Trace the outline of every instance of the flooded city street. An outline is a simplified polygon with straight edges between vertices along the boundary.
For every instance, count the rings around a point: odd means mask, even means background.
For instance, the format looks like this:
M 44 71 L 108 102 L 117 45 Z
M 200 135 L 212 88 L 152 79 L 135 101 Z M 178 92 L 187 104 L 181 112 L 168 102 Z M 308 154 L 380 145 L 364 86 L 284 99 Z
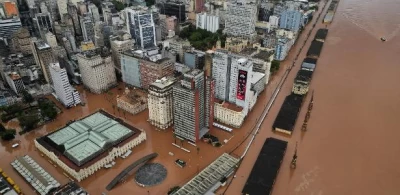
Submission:
M 341 0 L 332 24 L 328 25 L 329 33 L 317 65 L 310 88 L 315 91 L 313 112 L 308 123 L 308 132 L 301 132 L 301 120 L 298 121 L 291 137 L 271 132 L 272 124 L 286 96 L 290 94 L 293 81 L 310 44 L 312 39 L 308 40 L 265 120 L 260 131 L 225 194 L 230 195 L 239 195 L 248 177 L 259 152 L 266 138 L 270 136 L 290 142 L 272 193 L 274 195 L 331 195 L 344 194 L 367 195 L 371 194 L 398 195 L 400 191 L 400 155 L 399 128 L 400 104 L 400 91 L 397 86 L 400 81 L 400 27 L 400 0 Z M 34 148 L 33 140 L 66 125 L 69 120 L 78 119 L 88 115 L 99 109 L 103 109 L 147 133 L 147 140 L 132 150 L 132 154 L 126 159 L 117 158 L 115 166 L 109 169 L 103 169 L 79 183 L 83 187 L 91 194 L 100 195 L 103 191 L 110 195 L 117 194 L 153 195 L 166 194 L 169 189 L 177 185 L 182 186 L 224 152 L 231 152 L 245 137 L 252 129 L 279 82 L 280 78 L 296 57 L 312 25 L 308 25 L 292 50 L 286 61 L 282 62 L 280 71 L 275 75 L 241 128 L 229 133 L 216 128 L 211 128 L 211 133 L 221 140 L 229 140 L 227 144 L 217 148 L 202 142 L 197 143 L 200 150 L 186 142 L 182 146 L 192 152 L 188 153 L 172 145 L 174 139 L 171 128 L 165 131 L 157 131 L 148 121 L 148 110 L 132 115 L 116 108 L 116 96 L 122 94 L 125 86 L 121 84 L 109 93 L 96 95 L 79 88 L 85 105 L 63 110 L 56 120 L 23 135 L 17 135 L 16 139 L 10 142 L 1 142 L 0 153 L 0 166 L 20 187 L 25 194 L 34 194 L 33 188 L 14 171 L 10 164 L 17 156 L 29 155 L 62 184 L 68 183 L 68 179 L 60 168 L 54 166 Z M 106 191 L 105 186 L 126 167 L 144 156 L 154 152 L 159 154 L 153 161 L 163 164 L 168 171 L 166 180 L 159 185 L 147 188 L 140 187 L 133 180 L 133 175 L 110 191 Z M 298 158 L 297 169 L 293 170 L 289 168 L 296 142 L 298 142 Z M 231 154 L 240 157 L 250 139 L 248 139 Z M 175 159 L 182 159 L 188 163 L 184 169 L 175 165 Z M 18 121 L 13 120 L 4 125 L 8 128 L 18 128 Z M 321 22 L 322 16 L 311 34 L 313 38 L 317 29 L 326 27 Z M 304 104 L 298 119 L 304 119 L 307 104 Z M 20 140 L 20 146 L 14 149 L 10 146 Z M 381 42 L 383 35 L 388 41 Z M 222 195 L 225 188 L 217 192 Z M 309 95 L 304 102 L 309 102 Z M 182 144 L 177 139 L 176 144 Z

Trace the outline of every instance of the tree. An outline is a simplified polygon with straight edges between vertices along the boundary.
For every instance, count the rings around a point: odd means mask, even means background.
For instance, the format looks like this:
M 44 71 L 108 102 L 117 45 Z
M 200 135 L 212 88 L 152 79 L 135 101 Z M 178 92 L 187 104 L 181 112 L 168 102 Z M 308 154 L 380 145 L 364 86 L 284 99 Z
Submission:
M 276 60 L 273 60 L 271 64 L 271 72 L 274 73 L 279 70 L 280 66 L 280 62 Z
M 55 119 L 57 115 L 57 111 L 54 107 L 53 103 L 50 103 L 46 101 L 43 101 L 39 103 L 39 107 L 41 111 L 42 116 L 45 117 L 49 118 L 49 120 Z
M 0 132 L 5 132 L 6 130 L 7 129 L 3 126 L 4 125 L 0 123 Z
M 125 7 L 123 3 L 115 0 L 112 1 L 112 2 L 115 6 L 115 7 L 118 12 L 124 9 Z
M 23 98 L 25 103 L 29 104 L 33 102 L 34 100 L 34 99 L 32 95 L 28 93 L 29 92 L 25 90 L 23 91 L 22 92 Z
M 0 132 L 1 139 L 7 141 L 14 139 L 16 134 L 16 130 L 14 129 L 10 129 L 3 132 Z
M 31 115 L 22 114 L 22 115 L 18 117 L 20 124 L 26 131 L 29 131 L 35 128 L 37 125 L 39 121 L 39 117 L 35 114 Z

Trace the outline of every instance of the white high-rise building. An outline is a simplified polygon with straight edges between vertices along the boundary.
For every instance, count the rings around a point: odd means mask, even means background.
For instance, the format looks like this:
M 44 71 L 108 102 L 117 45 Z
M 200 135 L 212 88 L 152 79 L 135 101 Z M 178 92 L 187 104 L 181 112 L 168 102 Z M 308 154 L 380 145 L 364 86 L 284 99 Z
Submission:
M 61 21 L 64 21 L 64 14 L 67 14 L 68 13 L 67 8 L 67 2 L 69 1 L 65 0 L 57 0 L 57 2 L 59 13 L 61 17 Z
M 45 35 L 46 41 L 48 45 L 52 48 L 58 47 L 56 46 L 58 45 L 57 42 L 56 37 L 53 33 L 49 32 L 48 31 Z
M 100 21 L 100 16 L 99 11 L 96 5 L 92 3 L 91 3 L 89 4 L 88 5 L 88 10 L 92 17 L 93 21 L 93 23 L 97 23 L 95 22 Z
M 94 50 L 90 50 L 77 55 L 78 62 L 82 80 L 84 86 L 94 93 L 101 93 L 106 91 L 117 84 L 116 76 L 113 62 L 110 56 L 102 57 L 98 52 Z
M 249 99 L 249 98 L 251 90 L 251 80 L 250 80 L 252 76 L 253 62 L 250 60 L 246 58 L 241 58 L 237 59 L 232 59 L 230 74 L 229 97 L 229 101 L 234 103 L 239 106 L 243 107 L 246 111 L 248 106 L 247 100 Z
M 163 78 L 153 83 L 149 86 L 148 102 L 149 116 L 149 122 L 156 127 L 164 130 L 173 124 L 173 84 L 175 83 L 175 79 L 172 77 L 170 78 Z
M 219 28 L 219 18 L 218 16 L 208 15 L 205 13 L 200 13 L 196 14 L 196 27 L 199 28 L 204 29 L 211 32 L 215 33 Z
M 224 32 L 231 36 L 238 36 L 250 38 L 256 35 L 255 29 L 255 25 L 257 20 L 257 7 L 255 3 L 248 3 L 232 2 L 228 4 L 227 9 L 225 16 L 225 27 Z
M 68 79 L 67 72 L 65 69 L 60 67 L 59 63 L 51 63 L 50 66 L 50 73 L 52 78 L 54 91 L 58 99 L 64 106 L 68 107 L 75 106 L 81 102 L 80 96 L 78 91 L 71 86 Z

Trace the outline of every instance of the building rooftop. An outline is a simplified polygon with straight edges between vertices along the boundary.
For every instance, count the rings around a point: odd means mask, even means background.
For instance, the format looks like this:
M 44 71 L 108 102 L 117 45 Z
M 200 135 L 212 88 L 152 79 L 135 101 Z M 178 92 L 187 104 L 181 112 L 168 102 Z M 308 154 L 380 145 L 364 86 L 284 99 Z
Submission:
M 251 56 L 258 51 L 257 50 L 256 48 L 245 48 L 239 53 L 243 55 Z
M 116 118 L 104 111 L 101 110 L 86 117 L 68 124 L 64 127 L 47 135 L 37 139 L 38 142 L 49 150 L 57 153 L 64 158 L 62 160 L 73 169 L 77 169 L 88 166 L 98 160 L 97 158 L 101 157 L 110 149 L 114 147 L 118 147 L 121 143 L 128 139 L 138 135 L 139 130 L 127 124 L 120 119 Z
M 307 53 L 307 57 L 319 57 L 321 53 L 323 46 L 323 42 L 318 41 L 314 40 L 315 41 L 312 41 L 311 45 Z
M 13 80 L 17 80 L 21 78 L 19 74 L 15 72 L 11 73 L 10 72 L 9 77 Z
M 56 190 L 49 193 L 51 194 L 48 195 L 87 195 L 88 193 L 81 187 L 76 183 L 76 182 L 72 181 L 60 187 Z
M 263 60 L 267 61 L 274 53 L 273 51 L 259 51 L 258 53 L 252 56 L 254 58 Z
M 132 105 L 137 104 L 139 104 L 138 103 L 142 105 L 147 103 L 147 93 L 144 91 L 140 89 L 133 89 L 129 90 L 129 89 L 124 92 L 126 93 L 118 97 L 120 99 Z
M 177 78 L 171 77 L 165 77 L 159 80 L 157 80 L 151 84 L 149 88 L 153 87 L 152 86 L 156 87 L 160 89 L 163 89 L 171 86 L 175 83 L 176 79 Z
M 192 179 L 172 195 L 181 195 L 202 194 L 206 194 L 220 181 L 224 178 L 228 176 L 235 168 L 235 167 L 239 161 L 239 159 L 232 156 L 228 154 L 224 153 Z
M 41 50 L 50 49 L 51 48 L 46 42 L 41 40 L 42 41 L 39 41 L 35 42 L 35 44 L 37 48 L 37 49 Z
M 314 71 L 303 70 L 299 70 L 295 79 L 296 82 L 300 82 L 298 81 L 305 82 L 309 82 L 311 79 L 313 72 Z

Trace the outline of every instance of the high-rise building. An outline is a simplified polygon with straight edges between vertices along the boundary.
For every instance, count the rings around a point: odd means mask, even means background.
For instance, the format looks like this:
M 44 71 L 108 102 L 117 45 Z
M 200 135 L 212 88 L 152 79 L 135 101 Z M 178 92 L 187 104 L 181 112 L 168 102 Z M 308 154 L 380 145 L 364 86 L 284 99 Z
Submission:
M 59 14 L 57 2 L 56 0 L 45 0 L 48 10 L 51 16 L 52 21 L 58 21 L 59 19 Z
M 184 53 L 184 64 L 190 68 L 193 69 L 203 69 L 205 60 L 205 53 L 201 51 L 189 51 Z
M 7 75 L 6 80 L 10 88 L 18 95 L 20 95 L 25 89 L 25 87 L 22 79 L 18 73 L 12 72 Z
M 149 122 L 154 126 L 160 129 L 164 130 L 173 124 L 173 85 L 175 82 L 175 78 L 171 77 L 167 77 L 169 78 L 164 78 L 157 80 L 149 86 L 148 100 L 149 118 Z
M 174 72 L 174 62 L 173 60 L 169 58 L 164 58 L 161 54 L 158 54 L 151 56 L 140 59 L 140 65 L 141 83 L 141 87 L 145 89 L 148 89 L 149 85 L 154 82 L 158 79 L 160 79 L 164 77 L 173 76 Z
M 288 10 L 284 10 L 280 15 L 280 20 L 279 25 L 280 23 L 280 28 L 289 30 L 297 32 L 302 27 L 304 18 L 303 17 L 303 13 L 298 10 L 292 10 L 286 9 Z
M 58 45 L 57 42 L 56 37 L 53 33 L 49 32 L 48 31 L 45 35 L 46 41 L 49 46 L 53 48 L 57 46 Z
M 211 32 L 215 33 L 219 28 L 219 18 L 218 16 L 208 15 L 204 12 L 205 13 L 200 13 L 196 14 L 196 27 L 199 28 L 204 29 Z
M 257 8 L 256 4 L 252 3 L 231 2 L 227 7 L 227 10 L 225 16 L 225 27 L 224 32 L 231 36 L 240 36 L 244 37 L 249 38 L 253 37 L 256 33 L 255 32 L 255 24 L 257 20 Z
M 184 62 L 184 53 L 189 50 L 191 49 L 190 42 L 186 40 L 178 39 L 173 39 L 169 44 L 171 51 L 173 51 L 178 55 L 177 60 L 182 63 Z
M 12 39 L 12 45 L 14 49 L 12 49 L 16 52 L 20 52 L 23 54 L 32 54 L 32 52 L 30 42 L 30 35 L 28 29 L 24 28 L 21 28 L 13 34 Z
M 122 80 L 128 85 L 136 87 L 141 88 L 141 80 L 140 67 L 140 63 L 139 61 L 141 53 L 135 52 L 131 50 L 128 50 L 121 54 L 121 66 Z
M 50 46 L 46 43 L 43 41 L 36 41 L 38 42 L 34 42 L 35 46 L 35 50 L 34 53 L 37 53 L 38 60 L 39 61 L 35 62 L 41 66 L 45 81 L 52 85 L 52 82 L 49 69 L 49 65 L 52 63 L 58 62 L 57 61 L 54 56 Z
M 13 34 L 21 28 L 22 26 L 20 19 L 16 18 L 17 19 L 0 19 L 0 38 L 9 39 L 11 38 L 12 34 Z
M 248 101 L 251 90 L 251 80 L 253 72 L 252 73 L 253 66 L 253 62 L 250 60 L 246 58 L 240 58 L 238 59 L 233 59 L 231 65 L 230 75 L 229 94 L 229 101 L 236 104 L 237 105 L 242 107 L 246 110 L 248 110 L 249 105 Z
M 61 19 L 61 21 L 64 21 L 64 14 L 67 14 L 68 12 L 67 8 L 67 4 L 68 0 L 57 0 L 57 3 L 59 12 Z
M 81 29 L 79 20 L 77 7 L 72 3 L 70 1 L 67 5 L 67 9 L 68 13 L 72 19 L 74 27 L 75 32 L 73 33 L 76 35 L 82 35 L 81 32 L 82 32 Z
M 79 15 L 83 15 L 88 12 L 86 3 L 82 1 L 78 2 L 77 1 L 77 5 L 78 13 Z
M 213 97 L 205 97 L 213 94 L 213 82 L 206 83 L 206 79 L 203 70 L 194 69 L 185 73 L 183 78 L 180 82 L 175 84 L 173 88 L 173 99 L 174 103 L 173 107 L 174 111 L 174 134 L 179 137 L 194 142 L 198 141 L 202 137 L 209 131 L 209 127 L 213 125 L 210 122 L 211 118 L 207 118 L 207 116 L 212 117 L 213 113 L 206 113 L 207 111 L 212 112 L 214 110 L 206 107 L 213 104 Z M 207 91 L 207 86 L 211 87 L 210 91 Z
M 126 21 L 129 32 L 133 39 L 135 39 L 137 45 L 144 49 L 150 48 L 156 46 L 156 36 L 155 25 L 152 12 L 149 10 L 145 10 L 141 8 L 137 9 L 127 8 L 129 9 L 125 9 L 127 13 L 127 16 Z
M 78 62 L 83 84 L 87 88 L 94 93 L 101 93 L 106 91 L 117 84 L 114 66 L 113 62 L 111 58 L 108 54 L 101 52 L 97 50 L 92 50 L 84 52 L 77 55 Z
M 205 75 L 208 77 L 212 77 L 212 73 L 213 61 L 213 56 L 214 52 L 213 50 L 209 50 L 207 51 L 206 52 L 205 57 L 205 61 L 204 65 Z
M 218 50 L 214 52 L 214 53 L 212 61 L 212 77 L 215 81 L 215 97 L 221 100 L 229 100 L 229 93 L 230 75 L 230 71 L 231 57 L 228 51 L 224 50 Z
M 131 35 L 123 31 L 119 31 L 114 35 L 110 37 L 111 51 L 112 49 L 112 55 L 114 62 L 115 67 L 118 73 L 121 73 L 121 53 L 123 53 L 125 51 L 130 50 L 132 49 L 134 45 L 134 41 L 132 40 Z
M 50 65 L 50 73 L 52 78 L 53 84 L 53 88 L 57 97 L 58 100 L 66 107 L 76 106 L 77 104 L 81 103 L 79 92 L 70 85 L 66 69 L 61 67 L 59 63 L 53 63 L 51 64 Z
M 35 18 L 33 18 L 34 28 L 35 28 L 36 36 L 40 37 L 44 37 L 44 36 L 48 31 L 53 32 L 53 25 L 50 13 L 39 13 L 35 15 Z
M 178 19 L 178 23 L 185 22 L 186 20 L 186 7 L 184 3 L 178 2 L 174 2 L 170 1 L 172 2 L 163 2 L 159 4 L 160 14 L 166 15 L 169 16 L 174 16 Z
M 96 5 L 92 3 L 89 3 L 87 7 L 88 7 L 88 10 L 91 15 L 92 18 L 94 23 L 98 22 L 99 20 L 100 22 L 100 16 L 99 11 Z
M 200 13 L 200 12 L 204 11 L 205 5 L 205 0 L 195 0 L 195 11 L 196 13 Z
M 93 22 L 91 17 L 89 16 L 91 15 L 87 15 L 81 18 L 81 27 L 84 40 L 88 41 L 89 40 L 93 41 L 94 43 L 95 39 L 94 22 Z

